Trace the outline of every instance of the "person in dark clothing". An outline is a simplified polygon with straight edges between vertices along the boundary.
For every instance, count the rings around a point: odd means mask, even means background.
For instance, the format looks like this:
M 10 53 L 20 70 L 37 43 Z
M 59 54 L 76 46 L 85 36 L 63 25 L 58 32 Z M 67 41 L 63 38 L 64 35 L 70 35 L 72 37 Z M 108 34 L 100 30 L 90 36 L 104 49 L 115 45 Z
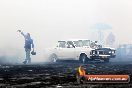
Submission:
M 24 36 L 25 40 L 25 46 L 24 46 L 26 54 L 26 58 L 24 62 L 23 61 L 24 64 L 31 63 L 31 56 L 30 58 L 31 46 L 32 46 L 34 52 L 34 47 L 33 38 L 32 40 L 29 33 L 25 34 L 20 30 L 17 31 L 19 32 Z

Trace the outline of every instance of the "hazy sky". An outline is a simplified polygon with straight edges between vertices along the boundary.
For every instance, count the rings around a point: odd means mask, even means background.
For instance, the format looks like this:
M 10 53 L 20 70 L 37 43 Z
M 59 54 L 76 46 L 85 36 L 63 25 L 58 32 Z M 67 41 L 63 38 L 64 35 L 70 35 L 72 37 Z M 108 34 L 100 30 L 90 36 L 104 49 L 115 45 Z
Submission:
M 131 43 L 132 37 L 132 25 L 131 27 L 132 21 L 132 0 L 0 0 L 0 50 L 5 50 L 2 48 L 6 48 L 6 49 L 10 48 L 15 50 L 16 49 L 23 50 L 23 46 L 24 40 L 22 36 L 17 33 L 17 30 L 20 29 L 24 31 L 25 32 L 29 32 L 33 38 L 36 46 L 38 50 L 40 49 L 43 51 L 44 48 L 53 45 L 58 40 L 63 39 L 76 38 L 80 38 L 97 39 L 97 37 L 94 29 L 91 29 L 95 24 L 100 23 L 107 24 L 112 26 L 112 29 L 104 32 L 106 38 L 106 34 L 107 36 L 109 32 L 113 32 L 113 33 L 116 37 L 116 43 Z

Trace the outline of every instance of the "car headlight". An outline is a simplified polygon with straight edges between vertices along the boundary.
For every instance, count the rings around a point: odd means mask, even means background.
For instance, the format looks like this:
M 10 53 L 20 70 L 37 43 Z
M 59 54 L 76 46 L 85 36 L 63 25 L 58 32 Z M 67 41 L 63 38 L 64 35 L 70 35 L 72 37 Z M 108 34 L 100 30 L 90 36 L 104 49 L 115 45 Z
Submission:
M 111 52 L 114 53 L 114 51 Z
M 111 52 L 112 51 L 109 51 L 109 55 Z

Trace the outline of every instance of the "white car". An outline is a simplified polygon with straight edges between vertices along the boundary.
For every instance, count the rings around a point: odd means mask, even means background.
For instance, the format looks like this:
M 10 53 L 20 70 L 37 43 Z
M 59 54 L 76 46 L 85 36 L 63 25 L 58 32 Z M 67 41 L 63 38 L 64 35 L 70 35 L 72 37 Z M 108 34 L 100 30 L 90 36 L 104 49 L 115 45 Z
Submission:
M 100 49 L 102 50 L 98 49 L 92 48 L 90 44 L 91 44 L 91 41 L 89 40 L 69 40 L 67 41 L 58 41 L 58 43 L 56 47 L 50 50 L 50 54 L 49 59 L 50 61 L 55 62 L 58 60 L 78 60 L 83 63 L 84 63 L 89 60 L 101 59 L 108 62 L 110 57 L 109 51 L 107 51 L 105 52 L 106 49 Z M 107 52 L 109 53 L 106 53 Z
M 90 51 L 93 49 L 89 47 L 90 48 L 86 47 L 88 48 L 84 47 L 78 47 L 76 43 L 75 45 L 75 41 L 67 40 L 69 41 L 58 41 L 58 43 L 56 47 L 54 49 L 50 50 L 50 54 L 49 58 L 52 62 L 56 62 L 58 60 L 81 60 L 79 61 L 84 62 L 88 59 L 86 58 L 90 58 Z

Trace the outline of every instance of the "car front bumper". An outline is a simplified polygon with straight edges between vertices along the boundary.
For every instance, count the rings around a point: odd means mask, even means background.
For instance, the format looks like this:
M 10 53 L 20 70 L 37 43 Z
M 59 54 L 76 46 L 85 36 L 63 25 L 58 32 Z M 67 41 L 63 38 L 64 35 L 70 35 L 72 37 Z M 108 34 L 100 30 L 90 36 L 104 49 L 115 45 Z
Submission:
M 107 59 L 112 57 L 109 55 L 90 55 L 90 58 L 93 59 L 103 59 L 101 60 Z

